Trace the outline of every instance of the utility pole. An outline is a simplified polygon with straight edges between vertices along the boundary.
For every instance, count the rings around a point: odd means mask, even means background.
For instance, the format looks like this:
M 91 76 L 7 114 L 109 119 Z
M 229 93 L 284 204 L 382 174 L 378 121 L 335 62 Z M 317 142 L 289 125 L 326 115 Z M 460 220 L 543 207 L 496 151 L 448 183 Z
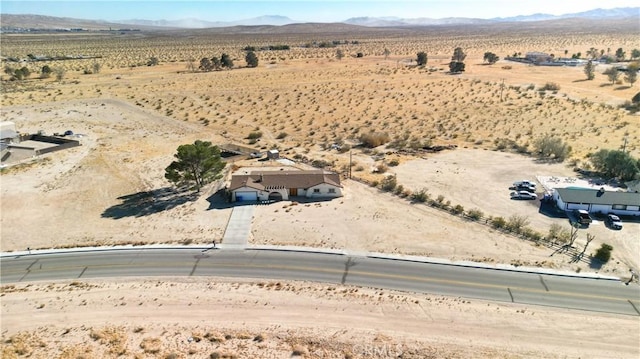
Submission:
M 500 100 L 502 103 L 503 99 L 502 94 L 503 94 L 504 84 L 504 79 L 503 77 L 502 82 L 500 88 Z
M 626 153 L 626 148 L 628 137 L 629 136 L 625 136 L 624 138 L 623 149 L 622 148 L 623 153 Z

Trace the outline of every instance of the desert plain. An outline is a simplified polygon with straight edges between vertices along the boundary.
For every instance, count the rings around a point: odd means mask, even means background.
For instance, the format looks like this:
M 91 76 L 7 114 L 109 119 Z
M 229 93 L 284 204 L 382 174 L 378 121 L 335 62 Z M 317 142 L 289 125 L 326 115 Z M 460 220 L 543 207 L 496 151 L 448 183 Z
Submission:
M 249 159 L 228 164 L 223 180 L 206 186 L 197 196 L 176 194 L 163 174 L 178 146 L 201 138 L 216 144 L 240 144 L 262 150 L 277 148 L 300 169 L 317 162 L 346 175 L 350 159 L 355 179 L 343 179 L 344 197 L 317 203 L 280 202 L 255 208 L 249 245 L 287 245 L 437 257 L 458 261 L 546 268 L 575 272 L 594 271 L 627 279 L 630 268 L 640 270 L 639 223 L 625 223 L 624 231 L 611 231 L 600 223 L 587 229 L 595 237 L 588 254 L 605 242 L 614 246 L 610 263 L 598 268 L 564 255 L 551 256 L 554 250 L 488 226 L 369 186 L 392 173 L 409 192 L 424 189 L 432 196 L 493 216 L 525 215 L 528 227 L 545 235 L 553 223 L 569 228 L 566 218 L 551 218 L 538 213 L 539 202 L 510 201 L 508 186 L 512 181 L 539 176 L 575 177 L 575 168 L 589 168 L 588 154 L 601 149 L 625 149 L 640 157 L 640 120 L 620 107 L 638 92 L 637 86 L 609 82 L 602 73 L 608 65 L 597 65 L 595 79 L 587 82 L 581 67 L 543 67 L 501 60 L 491 66 L 482 61 L 486 50 L 503 56 L 537 50 L 562 56 L 594 49 L 640 48 L 636 22 L 593 25 L 572 21 L 491 27 L 447 27 L 423 29 L 368 29 L 346 26 L 305 26 L 225 33 L 215 30 L 164 32 L 34 35 L 2 35 L 2 56 L 81 54 L 97 58 L 27 64 L 35 75 L 23 81 L 2 80 L 1 120 L 14 122 L 21 133 L 74 131 L 82 146 L 50 154 L 3 169 L 1 177 L 1 251 L 7 252 L 66 247 L 158 244 L 202 245 L 221 240 L 233 206 L 221 205 L 217 194 L 236 168 L 282 165 Z M 380 356 L 477 358 L 490 357 L 638 357 L 640 332 L 637 318 L 594 313 L 312 283 L 204 278 L 142 278 L 134 280 L 92 280 L 2 285 L 2 357 L 196 357 L 277 358 L 290 356 L 352 358 Z M 573 147 L 570 157 L 562 163 L 541 162 L 517 149 L 530 149 L 537 136 L 555 134 Z M 231 54 L 236 68 L 210 72 L 192 71 L 191 62 L 223 53 Z M 290 44 L 290 51 L 258 51 L 258 67 L 245 68 L 243 47 Z M 401 141 L 452 147 L 437 153 L 391 149 L 388 143 Z M 456 76 L 446 72 L 454 48 L 460 46 L 467 52 L 466 71 Z M 371 132 L 387 134 L 390 142 L 371 150 L 357 147 L 358 137 Z M 64 70 L 63 78 L 36 78 L 44 64 Z M 428 65 L 419 68 L 413 61 L 418 51 L 428 52 Z M 334 49 L 302 45 L 337 40 L 344 42 Z M 332 148 L 332 144 L 352 145 L 351 155 Z M 586 230 L 580 231 L 575 247 L 585 246 Z M 540 91 L 547 82 L 557 84 L 557 91 Z M 160 60 L 157 66 L 145 65 L 152 56 Z M 344 50 L 345 58 L 336 59 L 336 49 Z M 249 139 L 251 133 L 261 133 L 257 141 Z

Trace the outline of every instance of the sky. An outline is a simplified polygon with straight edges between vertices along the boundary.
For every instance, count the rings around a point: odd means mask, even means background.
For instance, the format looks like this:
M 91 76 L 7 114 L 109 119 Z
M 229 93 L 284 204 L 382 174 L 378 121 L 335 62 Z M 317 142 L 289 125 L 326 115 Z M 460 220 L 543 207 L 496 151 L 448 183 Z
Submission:
M 599 8 L 638 7 L 637 0 L 477 0 L 353 0 L 349 1 L 335 0 L 290 0 L 286 1 L 252 0 L 215 0 L 165 1 L 153 0 L 131 1 L 126 0 L 104 1 L 46 1 L 23 0 L 15 1 L 1 0 L 0 5 L 0 14 L 32 14 L 109 21 L 135 19 L 158 20 L 174 20 L 190 18 L 211 21 L 233 21 L 247 19 L 265 15 L 282 15 L 301 22 L 338 22 L 353 17 L 383 17 L 416 18 L 420 17 L 433 18 L 458 17 L 481 18 L 505 17 L 541 13 L 556 15 L 578 12 Z

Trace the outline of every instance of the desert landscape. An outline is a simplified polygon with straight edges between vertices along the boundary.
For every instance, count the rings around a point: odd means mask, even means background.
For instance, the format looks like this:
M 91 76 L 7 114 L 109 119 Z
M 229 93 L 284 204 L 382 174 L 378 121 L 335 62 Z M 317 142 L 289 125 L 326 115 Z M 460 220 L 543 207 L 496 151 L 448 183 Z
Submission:
M 525 215 L 528 227 L 545 237 L 553 223 L 569 230 L 568 220 L 539 214 L 539 201 L 510 201 L 508 187 L 513 181 L 547 176 L 574 177 L 576 168 L 590 169 L 588 155 L 600 149 L 625 149 L 640 158 L 640 120 L 621 107 L 639 91 L 623 82 L 611 84 L 602 73 L 609 65 L 597 65 L 595 80 L 587 81 L 581 67 L 544 67 L 501 60 L 492 65 L 483 63 L 483 53 L 491 50 L 503 58 L 515 52 L 541 51 L 561 55 L 596 49 L 640 48 L 635 21 L 622 21 L 611 27 L 574 22 L 485 27 L 442 27 L 438 33 L 417 29 L 372 29 L 344 25 L 312 29 L 307 25 L 248 33 L 223 33 L 219 30 L 188 30 L 123 34 L 2 34 L 2 58 L 83 54 L 92 59 L 26 63 L 33 75 L 24 81 L 11 81 L 3 74 L 0 118 L 15 123 L 19 132 L 52 134 L 71 130 L 82 145 L 1 169 L 1 252 L 72 247 L 157 244 L 200 245 L 222 240 L 233 206 L 220 204 L 219 192 L 238 168 L 281 165 L 249 159 L 227 164 L 224 179 L 206 186 L 198 195 L 177 192 L 163 175 L 178 146 L 200 139 L 217 144 L 239 144 L 261 150 L 276 148 L 298 168 L 310 168 L 312 163 L 343 174 L 344 197 L 317 203 L 280 202 L 256 207 L 248 245 L 278 245 L 341 249 L 349 253 L 378 252 L 581 272 L 597 272 L 627 279 L 630 268 L 640 273 L 640 223 L 628 222 L 623 231 L 611 231 L 599 222 L 580 232 L 575 247 L 584 248 L 587 233 L 596 237 L 586 253 L 590 254 L 604 242 L 613 245 L 612 260 L 600 269 L 566 255 L 552 255 L 555 249 L 493 228 L 487 220 L 473 221 L 371 186 L 393 174 L 407 192 L 426 190 L 431 197 L 483 212 L 483 218 Z M 339 286 L 222 279 L 145 278 L 114 282 L 107 280 L 2 285 L 2 357 L 207 357 L 234 358 L 273 357 L 346 358 L 375 357 L 376 350 L 404 358 L 535 357 L 638 357 L 638 319 L 618 316 Z M 531 151 L 536 138 L 548 133 L 558 137 L 572 146 L 571 156 L 562 163 L 541 162 L 521 152 Z M 222 53 L 230 54 L 236 65 L 232 70 L 193 72 L 191 63 Z M 259 67 L 245 68 L 243 47 L 290 44 L 288 51 L 258 51 Z M 447 74 L 451 54 L 458 45 L 467 52 L 466 71 L 458 75 Z M 372 149 L 357 146 L 361 135 L 370 133 L 388 135 L 387 143 Z M 337 60 L 335 48 L 305 47 L 306 43 L 345 40 L 339 47 L 347 56 Z M 63 77 L 36 78 L 44 64 L 61 70 Z M 417 151 L 410 144 L 448 147 L 442 152 Z M 417 51 L 428 52 L 428 65 L 419 68 L 414 61 Z M 346 179 L 350 159 L 355 179 Z M 602 331 L 612 333 L 604 344 L 600 340 Z M 557 90 L 540 90 L 550 82 Z M 152 56 L 160 63 L 146 66 Z M 24 316 L 41 320 L 24 322 Z

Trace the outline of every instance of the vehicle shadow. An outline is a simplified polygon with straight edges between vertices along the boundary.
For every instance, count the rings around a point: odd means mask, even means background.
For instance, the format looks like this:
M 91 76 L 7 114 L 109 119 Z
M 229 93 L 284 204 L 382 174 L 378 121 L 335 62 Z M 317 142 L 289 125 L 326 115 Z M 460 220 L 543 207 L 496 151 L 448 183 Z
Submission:
M 110 207 L 104 210 L 101 216 L 105 218 L 121 219 L 127 217 L 141 217 L 169 210 L 185 203 L 198 199 L 198 194 L 189 190 L 180 190 L 170 187 L 165 187 L 158 189 L 138 192 L 133 194 L 125 195 L 117 198 L 123 202 Z

